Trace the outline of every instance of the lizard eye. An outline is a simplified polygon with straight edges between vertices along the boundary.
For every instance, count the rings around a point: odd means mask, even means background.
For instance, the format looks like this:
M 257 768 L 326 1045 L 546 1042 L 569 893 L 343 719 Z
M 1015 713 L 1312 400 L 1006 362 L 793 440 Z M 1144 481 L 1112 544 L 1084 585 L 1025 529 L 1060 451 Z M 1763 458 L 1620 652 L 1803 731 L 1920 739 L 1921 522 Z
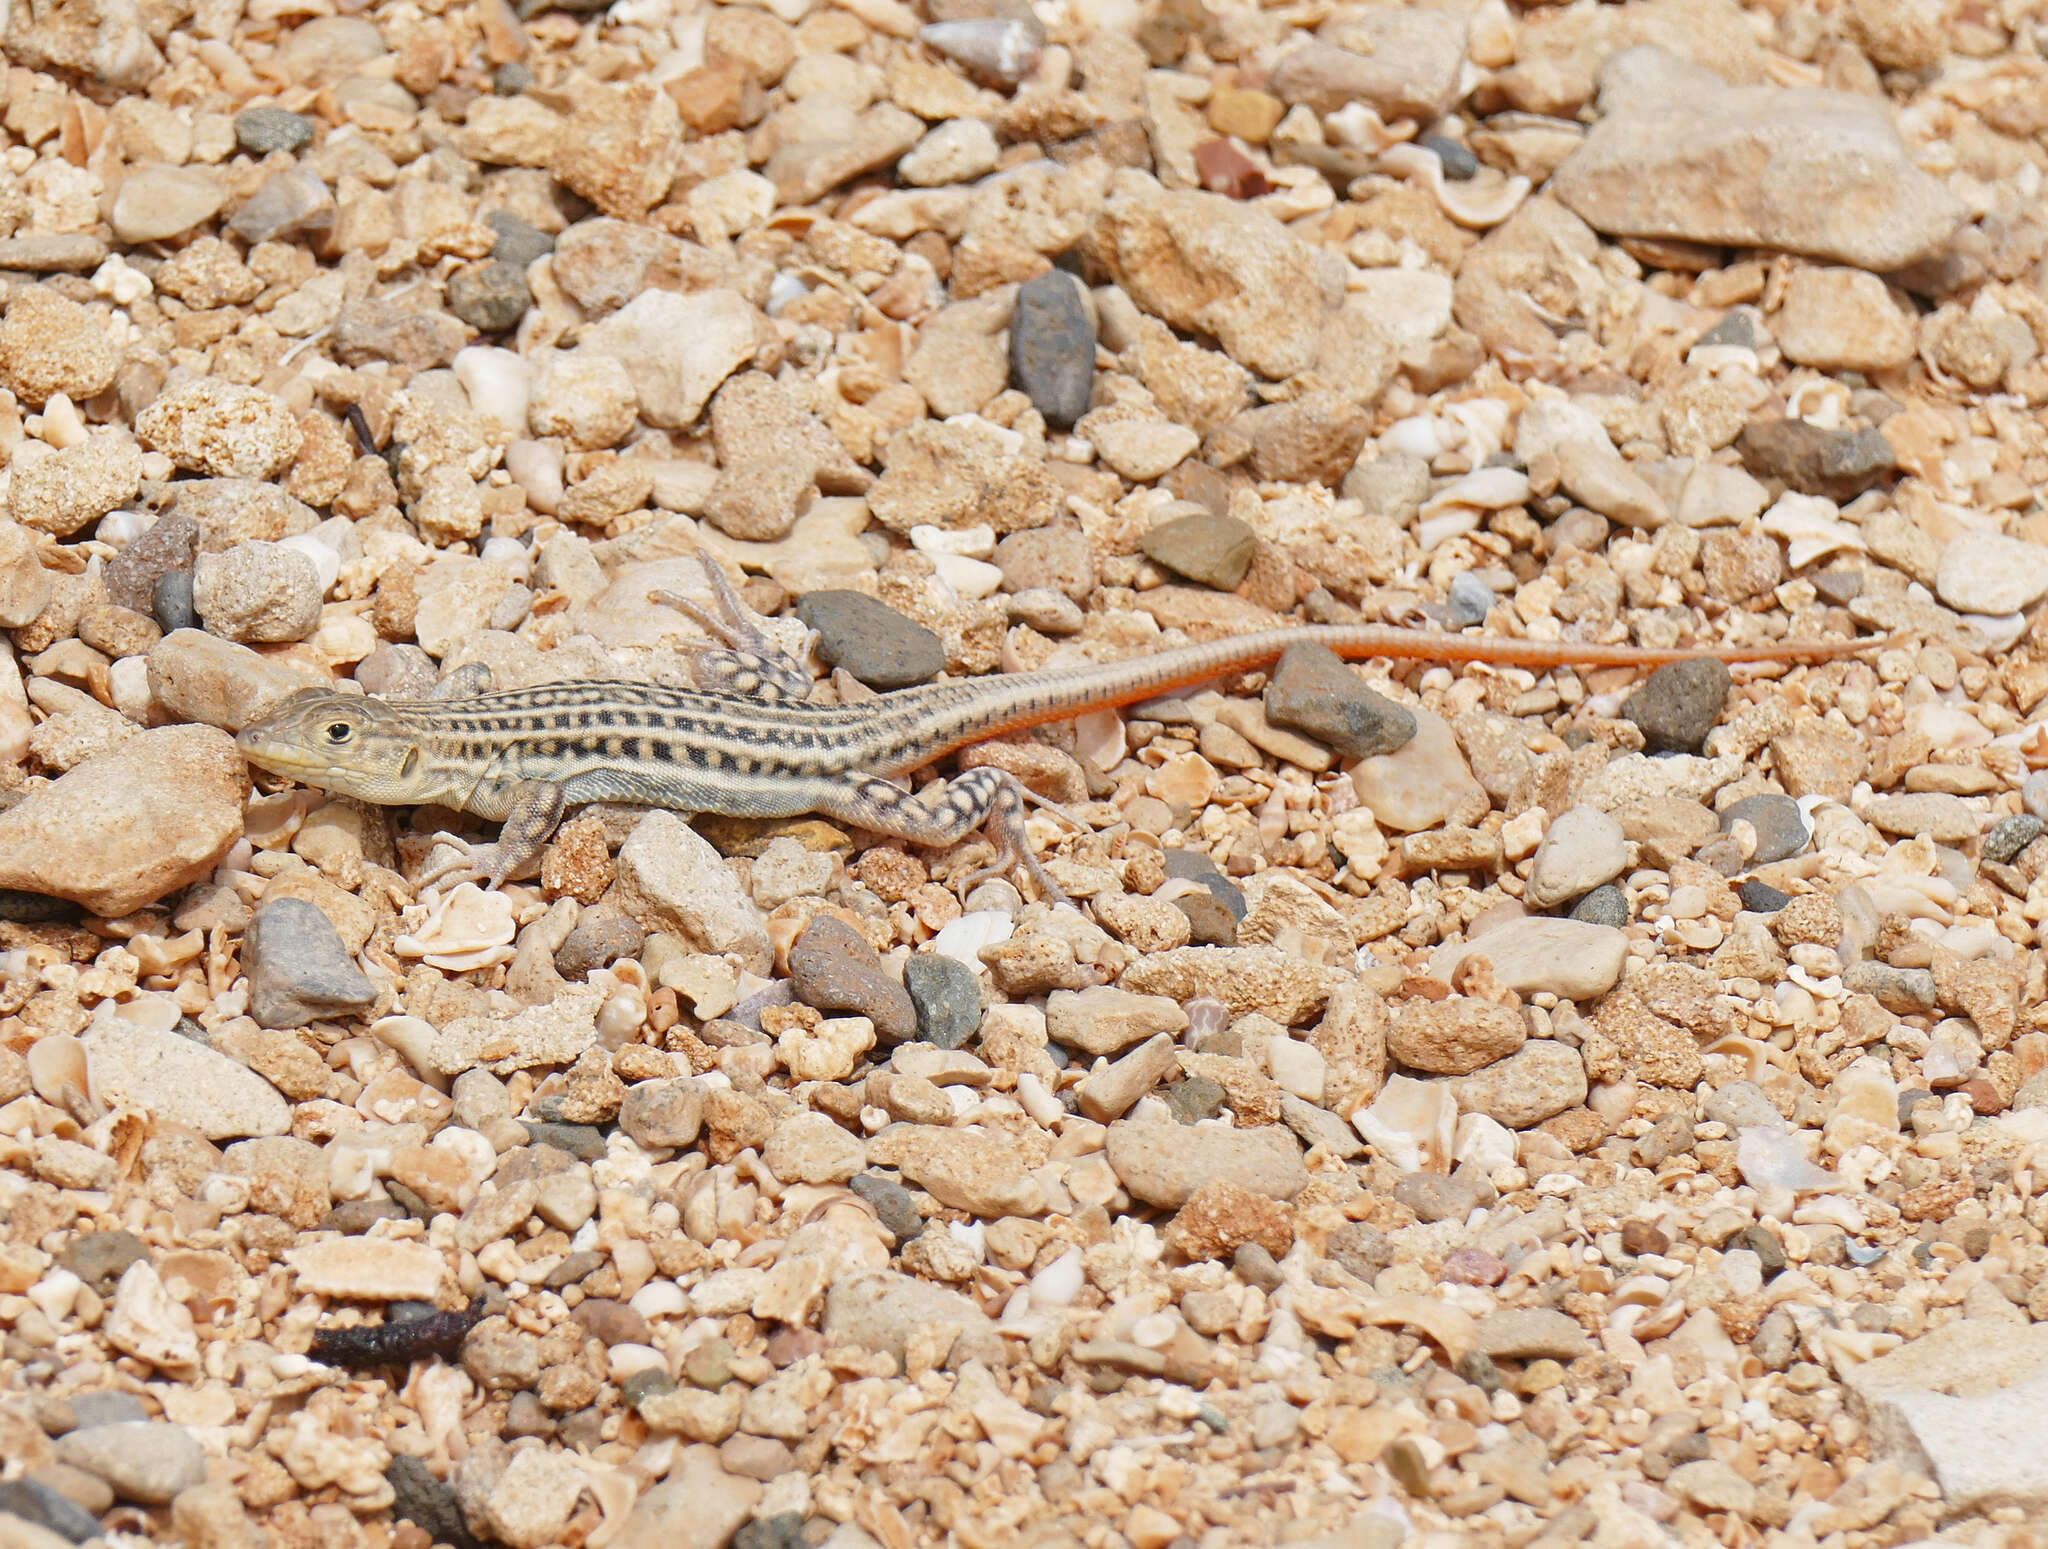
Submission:
M 327 738 L 331 743 L 342 743 L 347 741 L 351 735 L 352 729 L 347 723 L 339 722 L 329 723 L 325 730 Z

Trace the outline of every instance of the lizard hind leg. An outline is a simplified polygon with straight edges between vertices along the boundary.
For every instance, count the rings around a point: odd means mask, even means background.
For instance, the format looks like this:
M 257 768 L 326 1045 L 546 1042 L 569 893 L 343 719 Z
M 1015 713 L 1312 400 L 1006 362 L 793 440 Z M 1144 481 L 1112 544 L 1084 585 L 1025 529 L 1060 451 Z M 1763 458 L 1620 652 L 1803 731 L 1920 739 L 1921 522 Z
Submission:
M 695 552 L 713 595 L 715 607 L 707 608 L 695 600 L 665 589 L 650 592 L 649 600 L 682 613 L 712 636 L 709 641 L 687 643 L 679 648 L 691 656 L 690 673 L 695 686 L 704 691 L 738 694 L 770 702 L 801 702 L 809 697 L 814 682 L 802 663 L 782 650 L 767 634 L 741 601 L 720 563 L 700 546 Z
M 998 863 L 975 873 L 962 884 L 964 888 L 1018 865 L 1029 874 L 1049 903 L 1072 904 L 1031 850 L 1024 826 L 1026 793 L 1012 775 L 986 765 L 961 773 L 928 800 L 874 776 L 855 774 L 843 778 L 815 806 L 821 814 L 921 846 L 938 849 L 950 846 L 985 826 L 1001 851 Z

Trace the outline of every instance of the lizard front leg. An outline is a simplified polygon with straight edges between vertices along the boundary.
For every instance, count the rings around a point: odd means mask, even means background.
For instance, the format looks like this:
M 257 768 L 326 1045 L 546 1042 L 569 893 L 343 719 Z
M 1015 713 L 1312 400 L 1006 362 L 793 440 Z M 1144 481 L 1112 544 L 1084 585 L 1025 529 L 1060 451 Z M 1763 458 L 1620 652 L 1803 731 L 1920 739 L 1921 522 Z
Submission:
M 498 841 L 482 845 L 443 833 L 435 838 L 456 848 L 457 854 L 422 874 L 416 885 L 421 892 L 436 884 L 459 885 L 464 882 L 479 882 L 487 891 L 498 887 L 512 876 L 528 869 L 539 857 L 559 823 L 566 805 L 562 786 L 551 782 L 527 779 L 512 786 L 513 805 L 503 821 Z
M 928 848 L 947 848 L 985 825 L 1004 853 L 1001 862 L 971 880 L 1001 872 L 1013 864 L 1024 866 L 1050 903 L 1070 902 L 1033 854 L 1024 828 L 1025 796 L 1011 774 L 985 765 L 958 775 L 927 800 L 873 775 L 846 775 L 814 807 L 822 815 Z

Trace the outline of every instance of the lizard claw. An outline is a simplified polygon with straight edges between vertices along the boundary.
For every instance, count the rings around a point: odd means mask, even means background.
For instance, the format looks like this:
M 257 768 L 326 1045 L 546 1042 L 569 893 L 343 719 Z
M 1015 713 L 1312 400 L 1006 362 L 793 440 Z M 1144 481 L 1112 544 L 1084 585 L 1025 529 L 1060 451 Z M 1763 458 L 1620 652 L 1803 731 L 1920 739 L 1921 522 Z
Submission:
M 499 844 L 479 844 L 444 832 L 435 834 L 435 847 L 450 846 L 454 851 L 423 871 L 415 883 L 416 893 L 423 894 L 431 890 L 456 888 L 466 883 L 476 883 L 488 892 L 501 887 L 517 864 L 517 857 L 506 854 Z

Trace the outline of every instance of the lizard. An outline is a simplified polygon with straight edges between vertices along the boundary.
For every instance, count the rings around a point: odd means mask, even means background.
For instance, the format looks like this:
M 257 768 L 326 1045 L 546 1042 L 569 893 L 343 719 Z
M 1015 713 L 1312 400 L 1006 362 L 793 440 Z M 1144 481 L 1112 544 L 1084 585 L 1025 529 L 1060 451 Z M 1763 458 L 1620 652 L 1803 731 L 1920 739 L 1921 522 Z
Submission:
M 382 805 L 441 805 L 502 824 L 499 839 L 487 845 L 445 836 L 456 854 L 418 883 L 474 881 L 493 889 L 534 864 L 569 806 L 603 800 L 763 820 L 814 814 L 923 847 L 944 849 L 986 826 L 1000 856 L 974 880 L 1021 865 L 1051 900 L 1063 897 L 1026 842 L 1023 819 L 1029 794 L 1012 775 L 987 765 L 961 772 L 934 792 L 915 793 L 893 782 L 967 745 L 1099 709 L 1141 702 L 1199 683 L 1270 666 L 1292 645 L 1320 644 L 1344 659 L 1381 658 L 1509 665 L 1650 667 L 1698 658 L 1742 662 L 1828 659 L 1878 648 L 1889 638 L 1672 648 L 1464 635 L 1382 624 L 1302 625 L 1240 635 L 1123 660 L 935 682 L 835 706 L 809 702 L 813 679 L 748 615 L 720 564 L 698 550 L 716 609 L 663 590 L 649 598 L 685 613 L 711 636 L 687 646 L 694 689 L 623 680 L 580 680 L 493 691 L 482 663 L 458 668 L 426 700 L 383 700 L 331 690 L 304 689 L 238 734 L 238 748 L 249 763 L 297 782 Z

